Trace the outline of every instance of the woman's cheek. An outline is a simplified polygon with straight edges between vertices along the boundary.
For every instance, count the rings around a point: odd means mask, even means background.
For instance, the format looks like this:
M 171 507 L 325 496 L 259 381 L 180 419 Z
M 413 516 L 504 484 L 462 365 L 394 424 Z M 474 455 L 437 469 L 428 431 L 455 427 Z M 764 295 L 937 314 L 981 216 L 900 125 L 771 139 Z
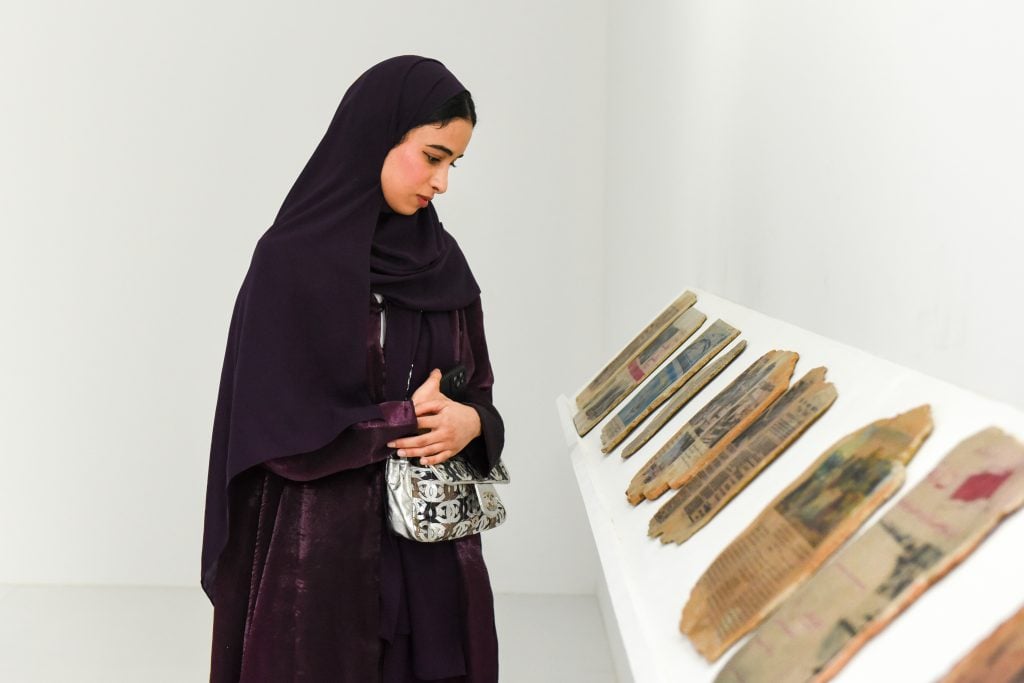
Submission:
M 429 174 L 428 168 L 422 157 L 422 153 L 417 150 L 404 156 L 403 176 L 409 187 L 410 191 L 415 192 L 420 186 Z

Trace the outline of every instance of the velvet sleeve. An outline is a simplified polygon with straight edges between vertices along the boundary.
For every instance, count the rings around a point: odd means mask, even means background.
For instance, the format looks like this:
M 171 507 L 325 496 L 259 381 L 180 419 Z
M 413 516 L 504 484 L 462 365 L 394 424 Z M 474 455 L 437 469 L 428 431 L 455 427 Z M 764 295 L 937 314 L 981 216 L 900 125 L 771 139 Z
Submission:
M 384 415 L 383 419 L 359 422 L 344 430 L 331 442 L 314 451 L 275 458 L 263 462 L 262 466 L 280 476 L 294 481 L 307 481 L 327 476 L 343 470 L 355 469 L 386 459 L 392 451 L 386 445 L 389 441 L 414 433 L 416 428 L 416 415 L 411 401 L 390 401 L 379 404 Z
M 462 363 L 467 369 L 469 376 L 459 401 L 476 409 L 481 421 L 481 434 L 463 449 L 463 453 L 479 472 L 488 472 L 498 461 L 504 448 L 504 425 L 501 415 L 494 406 L 492 396 L 493 374 L 489 359 L 484 329 L 482 308 L 479 297 L 460 313 L 461 325 Z

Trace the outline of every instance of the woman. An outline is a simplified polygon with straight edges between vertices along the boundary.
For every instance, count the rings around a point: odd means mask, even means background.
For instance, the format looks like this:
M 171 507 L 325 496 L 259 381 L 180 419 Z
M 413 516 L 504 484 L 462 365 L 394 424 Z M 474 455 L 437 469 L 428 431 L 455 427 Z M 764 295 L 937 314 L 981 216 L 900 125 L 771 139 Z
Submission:
M 497 650 L 491 590 L 477 535 L 449 542 L 419 543 L 393 536 L 384 525 L 383 467 L 391 453 L 435 464 L 461 452 L 484 472 L 498 460 L 503 446 L 503 424 L 491 401 L 492 376 L 485 343 L 478 287 L 460 249 L 438 220 L 430 199 L 447 189 L 448 172 L 468 144 L 476 117 L 470 94 L 438 61 L 412 55 L 388 59 L 365 72 L 346 92 L 327 131 L 286 198 L 273 224 L 259 239 L 233 311 L 215 415 L 207 492 L 201 582 L 214 607 L 211 681 L 496 682 Z M 458 364 L 466 366 L 468 381 L 459 403 L 439 392 L 440 372 Z

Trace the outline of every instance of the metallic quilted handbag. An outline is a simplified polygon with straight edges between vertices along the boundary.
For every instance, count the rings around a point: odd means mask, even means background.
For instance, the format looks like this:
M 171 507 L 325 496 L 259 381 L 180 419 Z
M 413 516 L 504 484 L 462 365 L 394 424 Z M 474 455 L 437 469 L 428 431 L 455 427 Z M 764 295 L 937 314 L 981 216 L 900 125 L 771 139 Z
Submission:
M 500 461 L 483 477 L 462 457 L 458 455 L 442 463 L 424 466 L 414 463 L 412 459 L 393 456 L 386 463 L 386 479 L 388 491 L 388 519 L 392 531 L 402 537 L 421 542 L 445 541 L 475 534 L 500 525 L 506 519 L 506 510 L 492 484 L 509 483 L 509 472 Z

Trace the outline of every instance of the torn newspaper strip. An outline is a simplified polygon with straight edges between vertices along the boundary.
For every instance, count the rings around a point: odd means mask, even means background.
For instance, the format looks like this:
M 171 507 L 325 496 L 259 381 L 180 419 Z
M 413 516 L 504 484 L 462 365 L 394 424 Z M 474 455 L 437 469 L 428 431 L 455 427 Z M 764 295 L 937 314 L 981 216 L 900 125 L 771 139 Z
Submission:
M 577 409 L 581 409 L 591 402 L 601 389 L 614 375 L 634 361 L 643 349 L 660 334 L 677 318 L 696 303 L 697 299 L 696 295 L 689 291 L 685 291 L 632 340 L 626 346 L 620 353 L 601 370 L 598 374 L 577 396 L 575 400 Z
M 737 344 L 728 349 L 708 365 L 701 370 L 672 395 L 662 409 L 650 420 L 633 440 L 624 447 L 620 457 L 627 458 L 633 455 L 646 443 L 706 386 L 737 358 L 747 347 L 747 340 L 740 340 Z
M 629 400 L 619 410 L 604 426 L 601 433 L 601 450 L 605 453 L 609 452 L 652 412 L 687 382 L 724 348 L 739 335 L 739 330 L 721 320 L 716 320 L 689 345 L 667 363 Z
M 701 327 L 706 320 L 706 316 L 695 308 L 690 308 L 677 318 L 650 343 L 633 361 L 613 375 L 592 400 L 573 417 L 574 425 L 579 435 L 583 436 L 595 426 L 649 375 L 670 356 L 695 332 Z
M 810 371 L 725 449 L 702 465 L 691 479 L 683 485 L 655 515 L 649 526 L 649 536 L 659 538 L 664 543 L 682 543 L 704 526 L 736 495 L 828 409 L 838 396 L 834 385 L 825 382 L 826 368 L 820 367 Z
M 626 492 L 627 499 L 635 505 L 644 499 L 654 500 L 670 488 L 679 488 L 705 459 L 713 458 L 769 407 L 788 387 L 798 356 L 795 352 L 774 350 L 765 354 L 747 369 L 703 408 L 666 443 L 634 476 Z
M 789 681 L 827 681 L 837 673 L 860 648 L 932 585 L 966 558 L 1004 517 L 1024 504 L 1024 445 L 996 428 L 989 428 L 962 441 L 917 485 L 890 508 L 879 521 L 834 556 L 834 560 L 791 595 L 724 667 L 716 680 L 779 683 Z
M 939 683 L 1019 683 L 1024 680 L 1024 609 L 1020 609 L 980 643 L 943 678 Z
M 707 660 L 715 661 L 736 640 L 758 625 L 792 590 L 816 571 L 861 525 L 880 506 L 903 485 L 906 465 L 932 430 L 931 407 L 925 405 L 888 419 L 878 420 L 849 435 L 827 450 L 781 494 L 717 557 L 696 584 L 683 611 L 680 629 Z

